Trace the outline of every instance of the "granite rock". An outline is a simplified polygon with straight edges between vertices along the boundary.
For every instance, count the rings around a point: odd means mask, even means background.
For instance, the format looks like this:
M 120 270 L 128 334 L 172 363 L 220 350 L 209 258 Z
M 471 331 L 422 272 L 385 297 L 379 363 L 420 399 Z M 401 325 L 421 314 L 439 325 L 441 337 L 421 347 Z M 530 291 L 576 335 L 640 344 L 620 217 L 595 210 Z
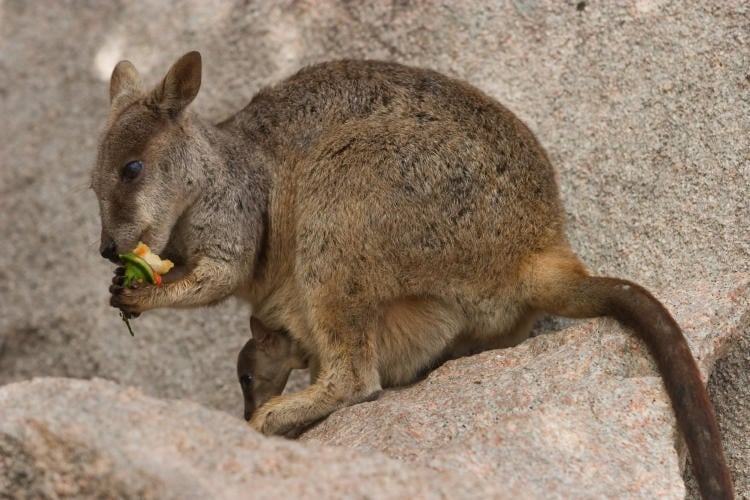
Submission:
M 186 400 L 159 400 L 147 396 L 141 391 L 100 379 L 84 380 L 57 378 L 37 378 L 30 381 L 9 384 L 0 388 L 0 458 L 0 491 L 12 498 L 140 498 L 148 499 L 335 498 L 472 498 L 465 491 L 484 496 L 497 496 L 501 488 L 469 476 L 443 474 L 424 466 L 407 465 L 378 453 L 362 453 L 348 448 L 292 442 L 281 438 L 267 438 L 255 432 L 242 420 Z
M 568 217 L 570 243 L 594 272 L 637 281 L 653 291 L 689 289 L 697 281 L 725 286 L 733 272 L 750 272 L 749 199 L 750 81 L 748 56 L 750 5 L 742 0 L 695 2 L 634 0 L 623 2 L 505 0 L 384 2 L 199 0 L 111 2 L 0 1 L 0 230 L 0 385 L 42 376 L 108 379 L 158 398 L 184 398 L 239 416 L 242 402 L 234 375 L 234 357 L 248 336 L 248 308 L 232 300 L 206 311 L 153 311 L 134 322 L 136 337 L 131 339 L 115 311 L 107 306 L 107 288 L 113 268 L 98 256 L 99 225 L 96 201 L 88 186 L 98 137 L 107 115 L 108 77 L 118 59 L 130 58 L 153 85 L 173 61 L 187 50 L 200 49 L 205 61 L 203 85 L 193 107 L 206 118 L 219 121 L 244 106 L 257 90 L 315 61 L 345 57 L 388 59 L 433 68 L 469 81 L 510 107 L 534 130 L 555 165 Z M 743 383 L 750 368 L 745 346 L 750 345 L 750 330 L 746 329 L 711 383 L 739 494 L 750 495 L 750 384 Z M 686 323 L 710 313 L 710 303 L 687 303 Z M 545 322 L 542 329 L 559 329 L 559 323 Z
M 343 408 L 304 433 L 297 442 L 259 435 L 241 420 L 190 401 L 154 399 L 137 390 L 99 379 L 37 378 L 0 387 L 0 489 L 16 498 L 45 498 L 102 496 L 156 498 L 276 498 L 286 494 L 296 498 L 599 498 L 683 498 L 685 493 L 681 472 L 684 454 L 665 391 L 643 344 L 611 320 L 586 321 L 557 333 L 538 336 L 510 349 L 490 351 L 446 363 L 412 386 L 385 391 L 378 400 Z M 750 276 L 737 276 L 724 286 L 696 285 L 690 292 L 663 297 L 681 323 L 704 374 L 749 325 Z M 694 314 L 690 305 L 699 303 L 704 314 Z

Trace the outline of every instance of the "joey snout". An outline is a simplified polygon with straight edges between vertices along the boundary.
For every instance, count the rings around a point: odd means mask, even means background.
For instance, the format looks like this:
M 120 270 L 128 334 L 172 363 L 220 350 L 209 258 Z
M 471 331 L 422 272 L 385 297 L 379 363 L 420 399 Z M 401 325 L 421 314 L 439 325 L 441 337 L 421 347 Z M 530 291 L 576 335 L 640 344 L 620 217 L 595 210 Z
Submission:
M 253 375 L 245 373 L 239 376 L 239 379 L 243 395 L 244 405 L 244 409 L 243 416 L 246 421 L 250 420 L 256 408 L 255 400 L 252 393 Z

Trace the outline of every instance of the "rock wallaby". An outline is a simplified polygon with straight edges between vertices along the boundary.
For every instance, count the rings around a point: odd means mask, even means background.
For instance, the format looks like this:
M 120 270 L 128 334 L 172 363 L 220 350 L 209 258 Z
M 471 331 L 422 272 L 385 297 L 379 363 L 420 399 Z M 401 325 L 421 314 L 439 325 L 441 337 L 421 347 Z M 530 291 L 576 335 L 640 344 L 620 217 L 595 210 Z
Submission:
M 219 124 L 208 123 L 188 110 L 201 85 L 201 56 L 192 51 L 179 59 L 156 87 L 147 92 L 135 67 L 125 60 L 115 65 L 110 84 L 111 110 L 99 146 L 91 183 L 99 202 L 102 223 L 101 254 L 112 261 L 141 241 L 182 268 L 161 286 L 124 287 L 118 275 L 110 288 L 112 306 L 133 314 L 160 307 L 191 307 L 212 304 L 232 295 L 248 301 L 255 316 L 273 330 L 285 328 L 320 364 L 315 382 L 298 393 L 274 397 L 254 412 L 250 425 L 265 434 L 280 434 L 325 417 L 339 407 L 369 399 L 384 386 L 409 382 L 444 353 L 456 339 L 464 335 L 490 345 L 502 337 L 523 338 L 540 312 L 575 318 L 611 316 L 633 329 L 653 353 L 690 451 L 704 498 L 732 498 L 733 492 L 712 407 L 689 347 L 676 322 L 659 302 L 639 285 L 614 278 L 590 276 L 568 245 L 564 231 L 564 215 L 552 165 L 531 131 L 506 108 L 471 85 L 431 71 L 386 62 L 346 60 L 313 65 L 258 93 L 244 109 Z

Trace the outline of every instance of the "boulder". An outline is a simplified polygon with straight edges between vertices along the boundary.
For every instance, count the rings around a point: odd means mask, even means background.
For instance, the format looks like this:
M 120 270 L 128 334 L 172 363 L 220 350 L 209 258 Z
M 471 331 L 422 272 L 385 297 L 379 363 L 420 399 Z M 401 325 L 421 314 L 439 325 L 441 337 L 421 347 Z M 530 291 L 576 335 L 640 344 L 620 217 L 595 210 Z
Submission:
M 593 273 L 631 279 L 654 291 L 730 286 L 732 272 L 750 272 L 749 222 L 750 80 L 747 61 L 749 3 L 742 0 L 688 3 L 671 0 L 633 0 L 621 2 L 507 0 L 383 2 L 202 0 L 111 2 L 0 2 L 0 230 L 0 385 L 41 377 L 105 378 L 157 398 L 184 398 L 239 417 L 243 406 L 233 368 L 236 354 L 248 336 L 249 307 L 232 299 L 210 310 L 152 311 L 133 322 L 136 336 L 132 339 L 106 298 L 113 265 L 98 256 L 99 225 L 97 203 L 88 187 L 97 141 L 108 112 L 108 78 L 118 59 L 131 59 L 141 71 L 148 86 L 156 83 L 183 52 L 201 50 L 205 64 L 201 92 L 192 107 L 206 119 L 220 121 L 243 107 L 258 90 L 313 62 L 346 57 L 386 59 L 431 68 L 469 81 L 516 112 L 536 134 L 554 163 L 568 218 L 569 240 Z M 750 358 L 750 329 L 746 329 L 711 382 L 738 494 L 750 496 Z M 711 313 L 711 301 L 674 305 L 686 324 Z
M 100 379 L 37 378 L 0 387 L 0 489 L 17 498 L 43 498 L 103 496 L 157 498 L 277 498 L 285 494 L 296 498 L 514 498 L 613 497 L 684 498 L 685 489 L 681 474 L 685 454 L 668 399 L 645 346 L 612 320 L 583 321 L 560 332 L 537 336 L 513 348 L 490 351 L 446 363 L 412 386 L 384 391 L 378 400 L 340 409 L 293 441 L 259 435 L 238 418 L 185 400 L 159 400 L 138 390 Z M 737 275 L 722 286 L 699 284 L 663 299 L 683 328 L 704 375 L 750 323 L 750 275 Z
M 378 453 L 363 453 L 343 447 L 298 443 L 275 437 L 267 438 L 255 432 L 242 420 L 186 400 L 158 400 L 145 395 L 138 389 L 124 387 L 103 379 L 83 380 L 59 378 L 39 378 L 3 386 L 0 390 L 0 413 L 0 491 L 12 498 L 139 498 L 152 499 L 331 498 L 439 498 L 449 496 L 468 499 L 470 494 L 497 496 L 500 488 L 470 476 L 464 477 L 457 473 L 443 474 L 424 466 L 407 465 Z

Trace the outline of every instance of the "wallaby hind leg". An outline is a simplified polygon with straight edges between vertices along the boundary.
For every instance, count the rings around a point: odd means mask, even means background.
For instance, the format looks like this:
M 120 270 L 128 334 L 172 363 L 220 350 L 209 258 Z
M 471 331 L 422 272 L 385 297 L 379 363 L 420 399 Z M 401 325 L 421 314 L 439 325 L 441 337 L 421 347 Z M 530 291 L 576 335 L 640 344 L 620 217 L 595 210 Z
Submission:
M 344 314 L 339 313 L 328 317 L 319 317 L 314 332 L 319 354 L 319 372 L 311 385 L 297 393 L 275 397 L 255 411 L 250 423 L 253 428 L 265 434 L 285 434 L 292 430 L 306 426 L 327 416 L 338 408 L 372 399 L 382 389 L 377 369 L 374 336 L 377 325 L 373 314 Z

